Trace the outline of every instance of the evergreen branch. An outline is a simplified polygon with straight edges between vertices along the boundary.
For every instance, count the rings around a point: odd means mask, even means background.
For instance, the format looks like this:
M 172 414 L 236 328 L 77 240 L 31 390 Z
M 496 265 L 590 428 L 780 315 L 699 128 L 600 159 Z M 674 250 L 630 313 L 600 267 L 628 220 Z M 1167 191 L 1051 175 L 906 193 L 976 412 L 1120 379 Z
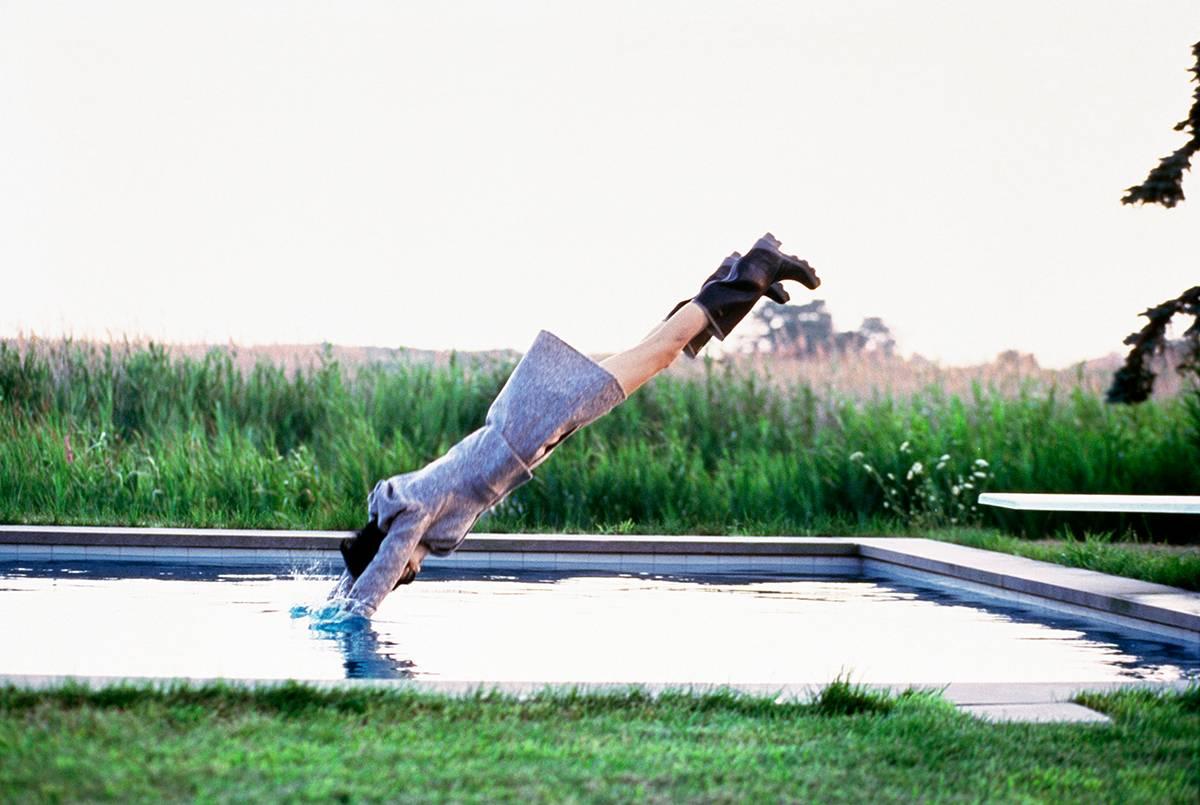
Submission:
M 1146 203 L 1157 203 L 1169 208 L 1173 207 L 1185 198 L 1182 186 L 1184 172 L 1190 170 L 1191 157 L 1200 151 L 1200 41 L 1191 47 L 1197 63 L 1188 71 L 1194 74 L 1191 80 L 1199 85 L 1193 94 L 1193 103 L 1187 118 L 1172 127 L 1177 131 L 1190 131 L 1192 137 L 1182 147 L 1161 160 L 1142 183 L 1128 188 L 1121 200 L 1123 204 Z
M 1200 370 L 1200 286 L 1195 286 L 1184 292 L 1181 296 L 1144 311 L 1141 315 L 1147 317 L 1149 321 L 1141 330 L 1128 336 L 1123 342 L 1132 347 L 1123 366 L 1115 373 L 1113 382 L 1107 393 L 1107 402 L 1131 404 L 1144 402 L 1151 394 L 1156 373 L 1149 367 L 1154 357 L 1166 349 L 1166 329 L 1172 317 L 1177 314 L 1191 315 L 1196 320 L 1183 334 L 1183 340 L 1189 348 L 1176 371 Z

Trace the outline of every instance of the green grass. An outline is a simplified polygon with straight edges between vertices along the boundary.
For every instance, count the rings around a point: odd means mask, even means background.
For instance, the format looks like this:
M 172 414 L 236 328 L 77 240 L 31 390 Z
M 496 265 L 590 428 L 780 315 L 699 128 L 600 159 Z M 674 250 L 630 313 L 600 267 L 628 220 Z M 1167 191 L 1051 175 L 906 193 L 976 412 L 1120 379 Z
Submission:
M 1080 389 L 1030 386 L 1013 398 L 979 386 L 965 399 L 932 388 L 914 397 L 857 399 L 818 396 L 807 385 L 779 389 L 758 375 L 712 368 L 702 380 L 659 377 L 611 414 L 572 437 L 534 477 L 480 524 L 487 530 L 785 534 L 911 532 L 973 524 L 1033 538 L 1060 531 L 1133 533 L 1158 539 L 1195 540 L 1196 528 L 1187 518 L 980 511 L 971 503 L 982 488 L 1016 491 L 1187 494 L 1200 488 L 1200 398 L 1190 394 L 1133 407 L 1113 406 Z M 478 426 L 510 368 L 375 366 L 348 372 L 332 362 L 291 376 L 267 363 L 241 374 L 227 353 L 215 351 L 202 360 L 172 359 L 160 348 L 100 351 L 69 345 L 19 352 L 0 343 L 0 522 L 351 529 L 361 523 L 366 493 L 378 478 L 418 468 Z
M 1062 533 L 1062 539 L 1049 541 L 1035 541 L 1018 538 L 989 529 L 942 529 L 923 534 L 932 538 L 983 549 L 1002 552 L 1039 560 L 1193 590 L 1200 591 L 1200 547 L 1182 548 L 1137 541 L 1117 542 L 1108 534 L 1089 534 L 1080 539 L 1067 532 Z
M 361 688 L 327 693 L 296 685 L 256 692 L 223 687 L 36 692 L 0 688 L 0 788 L 9 802 L 145 800 L 257 801 L 286 799 L 424 801 L 805 801 L 1194 802 L 1200 779 L 1195 753 L 1200 737 L 1200 693 L 1085 695 L 1083 702 L 1113 717 L 1114 725 L 987 724 L 959 714 L 934 694 L 910 694 L 883 698 L 844 686 L 806 705 L 736 695 L 542 694 L 523 701 L 497 696 L 458 698 Z

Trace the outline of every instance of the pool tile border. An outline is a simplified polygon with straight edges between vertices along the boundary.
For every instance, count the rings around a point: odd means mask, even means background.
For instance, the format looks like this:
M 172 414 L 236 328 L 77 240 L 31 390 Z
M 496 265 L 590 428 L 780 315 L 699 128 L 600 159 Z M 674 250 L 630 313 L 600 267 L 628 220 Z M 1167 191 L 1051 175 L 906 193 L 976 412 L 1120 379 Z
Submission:
M 728 572 L 756 571 L 849 574 L 872 568 L 888 568 L 979 585 L 1014 597 L 1053 602 L 1074 609 L 1111 616 L 1127 625 L 1141 623 L 1176 636 L 1181 632 L 1200 644 L 1200 593 L 968 547 L 918 538 L 543 535 L 471 534 L 453 557 L 429 560 L 449 565 L 497 570 L 611 570 L 635 573 Z M 248 564 L 286 562 L 338 563 L 337 545 L 349 532 L 276 531 L 208 529 L 0 525 L 0 559 L 39 561 L 108 559 Z

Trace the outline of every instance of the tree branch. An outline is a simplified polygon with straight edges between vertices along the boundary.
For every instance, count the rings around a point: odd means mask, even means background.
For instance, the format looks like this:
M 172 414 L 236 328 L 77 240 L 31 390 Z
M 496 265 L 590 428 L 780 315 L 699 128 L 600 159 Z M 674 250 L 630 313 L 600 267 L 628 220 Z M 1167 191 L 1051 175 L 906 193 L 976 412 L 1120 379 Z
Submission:
M 1183 333 L 1183 340 L 1189 346 L 1176 371 L 1200 370 L 1200 285 L 1185 291 L 1179 298 L 1168 301 L 1141 313 L 1150 320 L 1141 330 L 1127 337 L 1123 343 L 1133 346 L 1124 364 L 1114 375 L 1113 382 L 1107 393 L 1107 402 L 1131 404 L 1143 402 L 1150 396 L 1156 374 L 1149 366 L 1155 356 L 1166 348 L 1166 329 L 1172 317 L 1180 313 L 1194 317 L 1193 324 Z
M 1188 71 L 1194 74 L 1192 78 L 1198 85 L 1193 94 L 1193 103 L 1187 118 L 1173 128 L 1177 131 L 1191 131 L 1190 140 L 1173 153 L 1161 159 L 1159 164 L 1152 169 L 1142 184 L 1129 187 L 1121 200 L 1123 204 L 1146 203 L 1157 203 L 1169 208 L 1173 207 L 1185 198 L 1182 187 L 1183 173 L 1189 170 L 1192 156 L 1200 151 L 1200 41 L 1191 47 L 1197 63 Z

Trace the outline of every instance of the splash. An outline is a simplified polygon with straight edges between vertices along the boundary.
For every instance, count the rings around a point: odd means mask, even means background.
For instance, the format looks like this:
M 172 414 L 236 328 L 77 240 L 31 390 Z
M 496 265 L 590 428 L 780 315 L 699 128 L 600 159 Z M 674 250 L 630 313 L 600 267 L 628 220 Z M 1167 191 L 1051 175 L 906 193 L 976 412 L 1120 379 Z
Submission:
M 291 608 L 289 612 L 293 619 L 306 618 L 310 620 L 309 626 L 310 630 L 332 633 L 350 633 L 366 631 L 370 626 L 370 619 L 349 610 L 349 600 L 340 598 L 328 600 L 317 606 L 298 605 Z
M 293 560 L 286 569 L 285 574 L 298 581 L 308 581 L 329 578 L 331 574 L 335 575 L 339 571 L 328 559 L 320 558 L 309 558 L 304 562 Z

